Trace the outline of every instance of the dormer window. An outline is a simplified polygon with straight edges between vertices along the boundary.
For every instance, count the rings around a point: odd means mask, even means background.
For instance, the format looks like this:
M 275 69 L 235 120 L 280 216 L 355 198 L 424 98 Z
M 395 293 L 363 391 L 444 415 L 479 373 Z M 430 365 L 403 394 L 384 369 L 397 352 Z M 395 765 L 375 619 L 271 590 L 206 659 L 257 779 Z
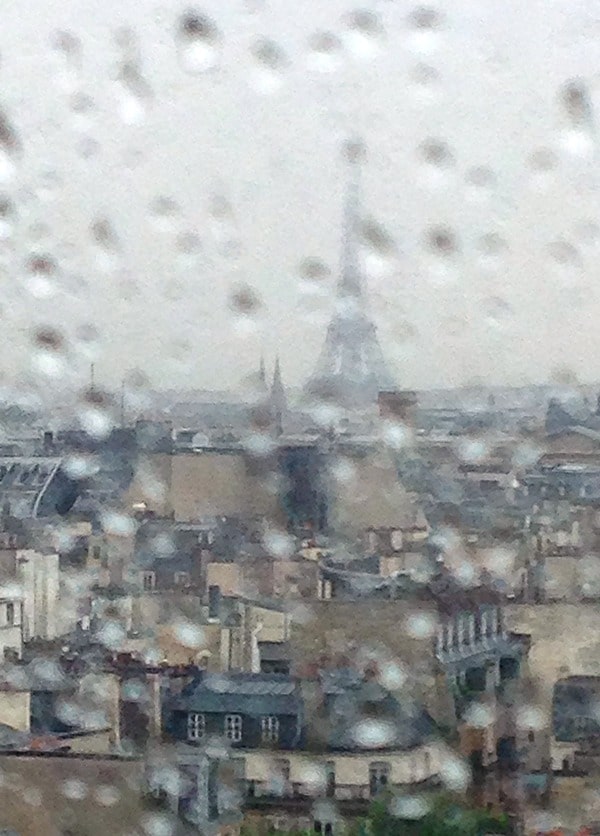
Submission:
M 150 591 L 154 590 L 155 586 L 155 582 L 156 580 L 154 572 L 149 571 L 143 573 L 143 587 L 144 591 Z
M 242 738 L 242 716 L 237 714 L 227 714 L 225 716 L 224 729 L 225 737 L 233 742 L 241 742 Z
M 197 741 L 203 739 L 205 735 L 205 715 L 200 713 L 189 713 L 187 721 L 187 736 L 189 741 Z
M 277 743 L 279 740 L 279 719 L 277 716 L 269 715 L 261 717 L 261 734 L 263 743 Z

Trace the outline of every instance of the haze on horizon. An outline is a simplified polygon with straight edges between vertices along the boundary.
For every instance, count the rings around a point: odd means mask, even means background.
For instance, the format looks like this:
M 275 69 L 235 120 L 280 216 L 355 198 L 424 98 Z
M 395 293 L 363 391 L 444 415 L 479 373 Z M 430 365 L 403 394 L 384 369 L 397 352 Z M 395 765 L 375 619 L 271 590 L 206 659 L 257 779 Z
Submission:
M 0 370 L 2 384 L 32 382 L 38 390 L 86 385 L 92 360 L 100 383 L 112 387 L 137 377 L 155 388 L 234 389 L 265 354 L 269 367 L 279 352 L 286 383 L 300 385 L 313 368 L 330 314 L 339 265 L 346 172 L 342 150 L 348 136 L 360 135 L 368 148 L 363 175 L 366 280 L 370 306 L 384 351 L 399 385 L 412 388 L 449 387 L 477 380 L 492 384 L 523 384 L 563 379 L 568 372 L 583 381 L 600 380 L 600 305 L 596 268 L 600 247 L 600 202 L 595 107 L 598 98 L 597 37 L 600 30 L 600 3 L 589 0 L 507 0 L 499 11 L 493 1 L 439 0 L 430 15 L 406 0 L 308 2 L 299 7 L 258 0 L 165 3 L 141 0 L 132 8 L 116 2 L 29 0 L 26 15 L 19 0 L 6 0 L 0 37 L 1 190 L 4 197 L 0 247 L 4 341 Z M 209 48 L 191 73 L 181 23 L 190 8 L 211 23 Z M 49 364 L 44 352 L 49 329 L 59 340 Z

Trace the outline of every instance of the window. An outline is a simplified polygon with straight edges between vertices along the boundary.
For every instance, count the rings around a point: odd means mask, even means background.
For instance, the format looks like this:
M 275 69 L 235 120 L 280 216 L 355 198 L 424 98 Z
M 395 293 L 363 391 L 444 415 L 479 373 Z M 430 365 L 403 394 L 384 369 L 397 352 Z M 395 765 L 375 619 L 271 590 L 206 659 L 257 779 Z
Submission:
M 229 714 L 225 716 L 224 731 L 225 729 L 225 737 L 233 742 L 240 742 L 242 738 L 242 719 L 241 715 L 233 714 Z
M 277 716 L 262 716 L 261 721 L 262 743 L 274 743 L 279 741 L 279 720 Z
M 8 602 L 6 605 L 6 621 L 7 625 L 14 625 L 15 621 L 15 608 L 14 603 Z
M 335 795 L 336 780 L 335 773 L 335 762 L 328 762 L 326 765 L 326 786 L 325 791 L 326 797 L 334 797 Z
M 174 572 L 174 584 L 177 586 L 184 586 L 189 585 L 190 581 L 190 574 L 187 572 Z
M 529 743 L 533 743 L 535 739 L 535 735 L 534 731 L 530 730 L 528 733 L 528 741 Z
M 146 591 L 150 591 L 154 590 L 155 586 L 155 572 L 143 572 L 143 589 Z
M 95 546 L 94 546 L 92 551 L 94 559 L 99 560 L 101 557 L 101 547 L 97 545 Z
M 380 792 L 386 788 L 389 782 L 389 773 L 390 771 L 388 763 L 372 763 L 369 767 L 369 787 L 371 796 L 377 795 Z
M 205 718 L 204 714 L 194 713 L 189 713 L 187 720 L 187 734 L 188 740 L 194 741 L 203 739 L 205 735 Z

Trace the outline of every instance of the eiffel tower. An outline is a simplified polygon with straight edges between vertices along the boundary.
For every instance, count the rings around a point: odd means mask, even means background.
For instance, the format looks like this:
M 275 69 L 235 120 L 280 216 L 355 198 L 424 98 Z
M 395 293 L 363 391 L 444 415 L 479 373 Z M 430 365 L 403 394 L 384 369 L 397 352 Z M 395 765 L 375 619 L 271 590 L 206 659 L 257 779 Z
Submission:
M 360 180 L 361 164 L 364 153 L 361 143 L 353 142 L 348 144 L 347 152 L 350 174 L 345 209 L 344 230 L 341 273 L 337 286 L 335 308 L 327 330 L 325 341 L 314 372 L 305 386 L 305 393 L 313 398 L 326 399 L 350 410 L 363 410 L 376 403 L 379 391 L 395 388 L 377 338 L 376 327 L 369 318 L 363 285 L 360 248 L 361 223 L 360 212 Z

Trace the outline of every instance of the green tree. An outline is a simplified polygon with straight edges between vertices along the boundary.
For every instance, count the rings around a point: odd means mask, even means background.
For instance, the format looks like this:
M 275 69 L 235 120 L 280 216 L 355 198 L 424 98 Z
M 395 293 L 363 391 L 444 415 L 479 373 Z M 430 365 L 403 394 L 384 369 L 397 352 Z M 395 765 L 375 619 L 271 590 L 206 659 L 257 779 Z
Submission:
M 390 797 L 377 799 L 372 805 L 367 816 L 356 824 L 351 830 L 352 836 L 484 836 L 491 833 L 498 834 L 508 834 L 509 825 L 507 817 L 502 814 L 495 814 L 460 803 L 448 797 L 441 796 L 432 800 L 431 804 L 423 816 L 415 819 L 407 819 L 394 815 Z

